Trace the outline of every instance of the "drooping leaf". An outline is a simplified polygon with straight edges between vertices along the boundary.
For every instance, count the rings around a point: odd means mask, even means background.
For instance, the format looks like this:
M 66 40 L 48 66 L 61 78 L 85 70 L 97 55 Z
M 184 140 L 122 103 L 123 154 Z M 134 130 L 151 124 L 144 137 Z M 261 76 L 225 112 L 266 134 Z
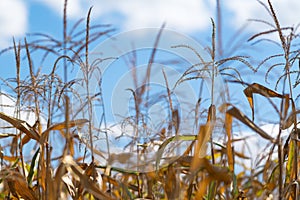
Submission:
M 216 109 L 215 105 L 211 104 L 213 105 L 210 105 L 208 112 L 207 123 L 207 124 L 211 123 L 209 124 L 214 124 L 216 120 Z
M 4 156 L 2 157 L 1 158 L 1 159 L 11 162 L 13 162 L 17 160 L 19 160 L 19 158 L 14 156 Z
M 28 185 L 24 177 L 24 176 L 17 171 L 7 170 L 3 170 L 0 175 L 2 179 L 3 178 L 4 179 L 8 186 L 10 191 L 13 195 L 14 196 L 19 199 L 19 196 L 26 200 L 36 200 L 38 199 L 35 194 L 33 190 Z
M 107 195 L 102 191 L 100 189 L 95 182 L 92 181 L 76 163 L 70 155 L 64 157 L 63 162 L 67 167 L 72 175 L 76 177 L 78 177 L 79 180 L 84 189 L 90 193 L 95 197 L 101 199 L 112 199 L 111 197 Z
M 290 95 L 289 94 L 285 94 L 284 97 L 283 101 L 284 99 L 284 109 L 283 113 L 284 111 L 283 116 L 284 120 L 285 119 L 287 115 L 289 107 L 290 107 L 290 100 L 291 100 L 293 105 L 293 100 L 294 99 L 290 99 Z
M 207 173 L 207 174 L 203 180 L 199 182 L 199 188 L 196 194 L 196 198 L 194 199 L 202 199 L 203 195 L 205 194 L 206 190 L 208 184 L 215 180 L 221 182 L 222 182 L 225 184 L 230 184 L 232 181 L 232 174 L 227 167 L 224 167 L 216 166 L 210 163 L 208 159 L 204 158 L 203 158 L 199 160 L 201 164 L 198 169 L 198 170 L 201 169 L 205 170 Z
M 296 117 L 297 116 L 295 115 L 300 113 L 300 110 L 298 110 L 294 113 L 291 113 L 288 118 L 284 121 L 281 128 L 284 130 L 287 129 L 292 126 L 292 125 L 295 121 Z
M 158 172 L 159 168 L 159 167 L 164 151 L 168 144 L 170 144 L 170 143 L 178 140 L 183 141 L 192 141 L 196 139 L 198 137 L 195 135 L 177 135 L 179 136 L 174 136 L 169 138 L 162 143 L 159 148 L 157 152 L 156 159 L 156 169 Z
M 75 187 L 73 182 L 70 176 L 71 175 L 65 174 L 61 177 L 61 178 L 65 185 L 66 185 L 68 193 L 72 196 L 70 197 L 74 197 L 72 198 L 76 197 L 76 187 Z
M 33 139 L 39 141 L 40 136 L 33 127 L 32 127 L 26 122 L 13 117 L 9 116 L 2 112 L 0 112 L 0 118 L 11 124 L 14 127 L 27 135 L 28 137 Z
M 170 199 L 177 199 L 175 198 L 179 196 L 179 184 L 176 177 L 176 172 L 175 168 L 171 165 L 167 168 L 166 176 L 166 180 L 165 187 L 166 194 L 169 200 Z
M 225 128 L 227 136 L 226 151 L 227 149 L 228 164 L 230 171 L 234 172 L 234 157 L 232 145 L 232 134 L 231 136 L 232 130 L 232 116 L 230 114 L 226 113 L 225 118 Z
M 252 121 L 245 115 L 239 110 L 236 107 L 232 106 L 232 108 L 227 111 L 228 114 L 234 117 L 246 125 L 261 136 L 262 137 L 266 139 L 272 141 L 270 142 L 275 142 L 275 139 L 260 128 Z
M 10 133 L 0 133 L 0 139 L 9 137 L 13 137 L 17 135 L 16 134 Z
M 177 109 L 176 109 L 172 111 L 172 124 L 175 129 L 176 134 L 178 134 L 180 122 L 180 118 L 179 113 Z
M 191 163 L 190 170 L 192 172 L 198 171 L 198 170 L 203 164 L 202 162 L 204 157 L 206 156 L 207 147 L 207 143 L 209 139 L 210 126 L 208 125 L 203 125 L 205 126 L 200 126 L 199 131 L 197 138 L 197 143 L 196 141 L 195 147 L 193 159 Z
M 51 126 L 46 130 L 43 132 L 41 136 L 39 141 L 41 142 L 39 143 L 44 143 L 47 137 L 50 132 L 51 131 L 58 130 L 62 130 L 66 128 L 66 123 L 64 122 L 60 122 L 62 123 L 58 123 Z M 72 120 L 68 122 L 68 128 L 74 127 L 77 126 L 79 127 L 88 122 L 88 120 L 86 119 L 79 119 L 75 120 Z
M 263 96 L 268 98 L 271 97 L 285 98 L 285 95 L 280 94 L 264 86 L 257 83 L 254 83 L 250 85 L 245 89 L 244 88 L 244 93 L 246 96 L 250 105 L 252 112 L 252 121 L 254 121 L 254 107 L 253 98 L 253 94 L 259 94 Z
M 210 176 L 214 178 L 213 179 L 218 181 L 223 182 L 226 184 L 230 184 L 232 181 L 232 174 L 228 169 L 227 167 L 223 167 L 214 165 L 210 163 L 208 159 L 203 159 L 203 163 L 204 167 L 207 171 Z
M 297 143 L 300 143 L 296 141 L 298 140 L 290 140 L 288 146 L 288 158 L 286 168 L 286 178 L 285 182 L 286 184 L 290 183 L 291 180 L 294 180 L 297 173 L 298 166 L 296 165 L 299 165 L 299 159 L 296 151 L 294 150 L 297 149 Z M 293 138 L 297 138 L 299 133 L 300 133 L 300 129 L 297 128 L 295 132 L 295 130 L 292 131 L 291 136 Z
M 212 178 L 208 176 L 209 177 L 205 177 L 200 181 L 198 183 L 198 189 L 195 195 L 195 199 L 205 199 L 206 189 L 207 189 L 209 184 L 213 181 Z
M 216 106 L 212 104 L 211 104 L 208 110 L 208 115 L 207 119 L 206 126 L 209 127 L 208 131 L 205 136 L 205 139 L 210 140 L 210 148 L 211 146 L 210 151 L 211 149 L 212 162 L 215 163 L 214 144 L 213 146 L 212 134 L 216 121 Z

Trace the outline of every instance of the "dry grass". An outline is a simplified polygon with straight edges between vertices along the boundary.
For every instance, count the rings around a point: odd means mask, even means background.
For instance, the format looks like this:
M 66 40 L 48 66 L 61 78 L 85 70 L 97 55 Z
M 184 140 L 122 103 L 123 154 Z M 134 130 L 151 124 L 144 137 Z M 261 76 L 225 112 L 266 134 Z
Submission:
M 37 33 L 32 35 L 39 38 L 30 42 L 25 39 L 24 44 L 18 43 L 2 52 L 13 50 L 15 54 L 16 68 L 16 77 L 6 80 L 2 83 L 12 90 L 12 96 L 16 99 L 15 116 L 10 116 L 0 111 L 0 119 L 10 124 L 13 128 L 1 128 L 0 139 L 6 142 L 1 142 L 1 167 L 0 176 L 2 185 L 0 198 L 7 199 L 138 199 L 270 199 L 272 195 L 279 199 L 299 199 L 299 142 L 300 134 L 297 117 L 298 111 L 295 102 L 300 95 L 293 93 L 299 82 L 299 70 L 295 64 L 299 57 L 299 51 L 293 42 L 298 36 L 294 27 L 281 27 L 275 11 L 270 1 L 266 4 L 261 3 L 273 19 L 272 23 L 261 20 L 255 22 L 270 24 L 270 30 L 256 34 L 248 40 L 252 41 L 274 32 L 278 33 L 282 54 L 272 55 L 262 61 L 257 68 L 252 66 L 247 56 L 235 55 L 223 58 L 226 52 L 222 49 L 221 26 L 221 19 L 219 14 L 217 29 L 212 19 L 212 43 L 206 49 L 211 57 L 210 61 L 205 61 L 198 52 L 187 44 L 175 44 L 174 48 L 183 48 L 198 55 L 199 63 L 189 67 L 176 84 L 196 79 L 203 79 L 203 71 L 209 72 L 212 78 L 212 86 L 211 91 L 215 91 L 214 78 L 217 72 L 224 76 L 228 84 L 239 84 L 246 88 L 243 91 L 252 112 L 250 116 L 245 115 L 239 107 L 230 102 L 230 96 L 226 96 L 226 103 L 220 107 L 214 105 L 214 92 L 211 93 L 209 108 L 202 108 L 200 99 L 195 107 L 197 131 L 188 135 L 182 135 L 179 128 L 181 120 L 170 90 L 165 91 L 170 116 L 168 121 L 164 122 L 168 130 L 157 130 L 159 146 L 156 161 L 156 168 L 145 172 L 123 169 L 97 162 L 95 153 L 101 156 L 101 152 L 94 148 L 93 140 L 95 131 L 106 131 L 106 117 L 101 89 L 95 92 L 90 91 L 89 78 L 91 74 L 100 73 L 99 85 L 106 84 L 101 82 L 101 74 L 95 63 L 89 63 L 89 45 L 98 39 L 106 36 L 114 30 L 107 25 L 90 25 L 91 8 L 88 13 L 86 20 L 80 20 L 69 30 L 67 24 L 67 0 L 65 0 L 63 38 L 59 40 L 48 35 Z M 236 124 L 243 124 L 250 128 L 259 138 L 267 143 L 268 151 L 264 158 L 259 158 L 257 168 L 251 168 L 240 163 L 251 158 L 235 148 L 235 144 L 242 141 L 246 143 L 247 138 L 240 138 L 232 133 Z M 226 64 L 234 62 L 242 64 L 255 72 L 263 65 L 275 58 L 281 58 L 285 62 L 272 64 L 265 73 L 266 82 L 269 75 L 275 68 L 283 67 L 285 73 L 276 80 L 274 89 L 255 83 L 245 83 L 239 70 Z M 130 90 L 134 98 L 135 115 L 130 119 L 124 119 L 124 122 L 138 125 L 144 118 L 142 111 L 150 98 L 147 86 L 150 80 L 151 68 L 155 58 L 160 37 L 164 29 L 164 24 L 157 35 L 148 64 L 147 72 L 143 80 L 143 87 L 138 90 Z M 255 121 L 255 108 L 258 102 L 254 102 L 254 95 L 265 97 L 277 114 L 279 129 L 276 134 L 267 134 Z M 184 141 L 191 141 L 181 156 L 165 158 L 163 155 L 168 145 Z M 55 58 L 49 73 L 43 73 L 42 69 L 34 70 L 34 55 L 37 51 L 42 55 L 41 67 L 46 60 Z M 223 120 L 224 143 L 213 141 L 212 135 L 218 120 Z M 32 126 L 19 118 L 24 108 L 35 113 L 36 123 Z M 100 118 L 101 130 L 93 125 L 93 102 L 98 102 L 100 106 Z M 71 79 L 67 76 L 75 66 L 84 73 L 83 79 Z M 81 103 L 81 107 L 77 111 L 70 107 L 70 97 Z M 85 86 L 86 94 L 82 97 L 74 88 L 76 84 Z M 21 75 L 21 66 L 28 66 L 28 76 L 23 79 Z M 109 158 L 127 162 L 126 153 Z M 86 126 L 87 138 L 82 138 L 78 131 Z M 287 139 L 282 138 L 282 131 L 292 127 Z M 219 119 L 216 115 L 217 109 L 224 113 L 225 119 Z M 204 122 L 199 124 L 198 116 L 206 115 Z M 167 75 L 163 72 L 167 89 L 169 84 Z M 82 22 L 86 22 L 84 30 L 78 30 Z M 86 111 L 85 117 L 79 118 L 81 111 Z M 148 144 L 144 144 L 143 151 L 147 151 Z M 221 9 L 217 0 L 218 14 Z M 59 146 L 59 153 L 53 150 Z M 133 138 L 131 144 L 137 143 Z M 23 52 L 26 58 L 21 59 Z M 289 31 L 286 36 L 283 31 Z M 44 119 L 47 124 L 41 124 Z M 281 101 L 272 101 L 277 98 Z M 84 152 L 80 146 L 84 146 Z M 278 86 L 282 91 L 278 91 Z

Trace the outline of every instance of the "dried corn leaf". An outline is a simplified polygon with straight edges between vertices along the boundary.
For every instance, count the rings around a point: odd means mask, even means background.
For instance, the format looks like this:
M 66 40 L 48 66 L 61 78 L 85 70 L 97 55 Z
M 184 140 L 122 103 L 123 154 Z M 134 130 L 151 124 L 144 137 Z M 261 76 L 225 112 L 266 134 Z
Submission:
M 63 163 L 59 163 L 61 164 L 57 167 L 54 178 L 53 179 L 54 184 L 53 185 L 53 199 L 57 199 L 57 197 L 59 194 L 58 190 L 59 191 L 60 190 L 62 182 L 64 182 L 63 176 L 65 175 L 67 171 L 66 172 L 66 167 Z M 71 195 L 70 191 L 69 192 Z
M 290 100 L 292 101 L 292 105 L 293 103 L 293 99 L 290 99 L 290 94 L 289 96 L 289 94 L 285 94 L 284 97 L 284 109 L 283 118 L 285 119 L 287 115 L 289 107 L 290 107 Z
M 210 163 L 209 160 L 204 158 L 202 161 L 203 165 L 203 166 L 207 171 L 210 176 L 214 178 L 213 179 L 218 181 L 223 182 L 226 184 L 230 184 L 232 181 L 232 173 L 227 169 L 229 168 L 225 167 L 216 166 Z
M 58 130 L 62 130 L 66 128 L 66 123 L 64 122 L 60 122 L 62 123 L 58 123 L 51 126 L 46 130 L 43 132 L 40 139 L 40 143 L 44 143 L 50 132 L 51 131 Z M 74 127 L 76 126 L 80 127 L 84 125 L 84 124 L 88 122 L 88 120 L 86 119 L 76 119 L 78 120 L 73 120 L 68 122 L 68 128 Z
M 66 174 L 61 177 L 62 180 L 65 184 L 69 193 L 73 198 L 76 197 L 76 189 L 69 174 Z
M 210 127 L 212 126 L 206 125 L 204 126 L 200 126 L 199 132 L 197 138 L 197 142 L 195 147 L 194 156 L 191 164 L 190 171 L 195 172 L 193 171 L 197 171 L 198 168 L 202 166 L 202 161 L 205 156 L 206 156 L 207 144 L 210 135 L 208 134 L 211 132 Z
M 196 198 L 194 199 L 202 199 L 202 198 L 205 194 L 209 184 L 213 181 L 217 181 L 222 182 L 226 184 L 230 184 L 232 181 L 232 173 L 227 169 L 229 168 L 223 167 L 215 166 L 210 163 L 208 159 L 204 158 L 202 158 L 201 161 L 201 168 L 206 170 L 208 173 L 208 174 L 204 179 L 199 182 L 198 186 L 199 189 L 196 194 Z
M 27 144 L 30 140 L 31 138 L 27 135 L 25 135 L 22 139 L 22 145 L 23 145 Z
M 197 137 L 197 142 L 196 146 L 195 155 L 199 157 L 200 158 L 204 158 L 206 156 L 207 150 L 207 142 L 208 142 L 211 135 L 211 126 L 209 125 L 205 125 L 207 126 L 201 126 Z
M 11 117 L 7 115 L 2 112 L 0 112 L 0 118 L 11 124 L 14 127 L 24 133 L 29 137 L 38 141 L 39 141 L 40 137 L 40 136 L 33 127 L 32 127 L 26 122 L 13 117 Z
M 198 189 L 195 195 L 195 199 L 205 199 L 206 191 L 210 183 L 213 181 L 212 178 L 208 176 L 208 177 L 203 178 L 200 182 L 199 180 L 198 187 Z
M 237 152 L 235 150 L 234 155 L 235 155 L 239 157 L 239 158 L 246 159 L 251 159 L 251 157 L 247 156 L 243 153 Z
M 297 158 L 297 154 L 295 151 L 297 148 L 297 141 L 293 140 L 290 140 L 290 142 L 288 145 L 288 158 L 286 168 L 286 178 L 285 182 L 286 184 L 290 183 L 290 181 L 295 179 L 296 171 L 296 170 L 298 167 L 296 163 L 295 164 L 295 159 L 300 159 L 299 158 Z M 297 138 L 297 134 L 299 131 L 299 129 L 298 128 L 296 132 L 295 130 L 291 133 L 291 137 L 293 138 Z
M 9 137 L 13 137 L 17 135 L 16 134 L 8 133 L 0 133 L 0 139 Z
M 230 171 L 234 172 L 234 157 L 232 145 L 232 135 L 231 137 L 232 129 L 232 116 L 227 113 L 226 112 L 225 121 L 225 128 L 227 136 L 226 151 L 227 149 L 228 164 Z
M 47 181 L 46 174 L 46 163 L 45 156 L 40 156 L 39 163 L 39 169 L 40 167 L 39 174 L 40 181 L 39 183 L 42 187 L 44 191 L 46 188 L 46 179 Z M 41 151 L 40 155 L 45 155 L 45 147 L 44 145 L 40 145 L 43 147 L 41 147 Z
M 271 142 L 275 142 L 275 139 L 260 128 L 254 123 L 246 116 L 239 110 L 235 107 L 231 106 L 233 107 L 227 111 L 227 115 L 228 114 L 234 117 L 246 125 L 261 136 L 261 137 L 271 141 Z
M 243 159 L 251 159 L 251 157 L 247 156 L 243 153 L 238 152 L 236 151 L 232 151 L 235 158 L 235 156 L 236 156 Z M 221 152 L 222 154 L 226 154 L 227 152 L 227 147 L 219 145 L 221 148 L 220 150 L 216 150 L 216 152 Z
M 167 172 L 164 186 L 168 199 L 175 199 L 179 196 L 178 191 L 179 187 L 178 186 L 177 188 L 178 184 L 176 177 L 176 172 L 173 166 L 171 165 L 170 165 L 167 170 Z
M 112 199 L 112 198 L 108 196 L 102 191 L 99 188 L 85 173 L 84 175 L 84 172 L 76 163 L 71 156 L 65 156 L 63 160 L 63 162 L 67 167 L 70 171 L 74 177 L 78 177 L 79 181 L 86 191 L 90 192 L 94 197 L 101 199 L 108 199 L 106 200 Z
M 257 83 L 254 83 L 250 85 L 245 89 L 244 88 L 244 93 L 246 96 L 250 105 L 252 112 L 252 121 L 254 121 L 254 107 L 253 98 L 253 94 L 259 94 L 263 96 L 269 98 L 267 97 L 272 97 L 285 98 L 285 95 L 282 95 L 268 88 Z
M 172 124 L 175 129 L 176 134 L 178 133 L 180 122 L 180 118 L 178 110 L 176 109 L 177 110 L 173 110 L 172 113 Z
M 88 177 L 93 177 L 98 181 L 96 181 L 100 189 L 101 187 L 102 189 L 103 183 L 102 179 L 101 174 L 97 169 L 95 166 L 96 165 L 92 162 L 91 161 L 90 165 L 89 165 L 86 167 L 81 168 L 85 170 L 85 175 L 90 176 Z
M 179 136 L 174 136 L 169 138 L 162 143 L 159 148 L 157 152 L 156 159 L 156 169 L 158 172 L 159 168 L 159 167 L 162 157 L 163 154 L 165 149 L 169 143 L 170 144 L 172 142 L 180 140 L 181 141 L 193 141 L 198 137 L 194 135 L 177 135 Z
M 214 123 L 216 120 L 216 109 L 215 105 L 211 104 L 208 111 L 207 123 Z
M 284 130 L 287 129 L 292 126 L 296 119 L 296 115 L 300 113 L 300 110 L 297 110 L 297 111 L 290 114 L 288 118 L 284 121 L 281 128 Z
M 10 162 L 15 162 L 18 158 L 19 160 L 19 157 L 13 156 L 4 156 L 0 158 L 2 159 Z
M 15 155 L 15 153 L 18 149 L 18 138 L 20 137 L 16 136 L 14 137 L 13 138 L 11 142 L 10 149 L 10 153 L 13 155 Z
M 38 199 L 35 194 L 33 190 L 28 186 L 26 181 L 25 179 L 19 172 L 15 171 L 5 171 L 7 172 L 5 176 L 3 177 L 8 186 L 11 193 L 17 198 L 19 198 L 19 196 L 26 200 L 33 200 Z M 1 176 L 3 172 L 4 171 L 2 171 Z

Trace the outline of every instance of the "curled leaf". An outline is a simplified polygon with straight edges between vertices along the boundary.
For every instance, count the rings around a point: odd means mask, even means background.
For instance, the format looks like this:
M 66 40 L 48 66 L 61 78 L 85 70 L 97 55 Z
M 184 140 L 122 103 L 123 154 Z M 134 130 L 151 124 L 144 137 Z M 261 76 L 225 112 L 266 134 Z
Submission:
M 26 122 L 13 117 L 7 115 L 2 112 L 0 112 L 0 118 L 4 120 L 12 125 L 17 129 L 26 134 L 28 137 L 33 139 L 39 141 L 40 137 L 40 136 L 33 127 L 32 127 Z
M 18 172 L 19 171 L 6 170 L 2 170 L 0 174 L 0 177 L 4 179 L 8 186 L 11 193 L 17 198 L 21 197 L 26 200 L 36 200 L 38 199 L 35 194 L 33 190 L 28 186 L 27 182 L 23 176 L 23 175 Z
M 290 127 L 294 122 L 296 118 L 296 114 L 300 113 L 300 110 L 296 111 L 295 113 L 291 113 L 289 116 L 282 125 L 282 129 L 284 130 Z
M 254 107 L 253 98 L 253 94 L 259 94 L 263 96 L 268 98 L 269 97 L 273 97 L 284 98 L 287 96 L 278 93 L 264 86 L 257 83 L 254 83 L 250 85 L 245 89 L 244 88 L 244 93 L 246 96 L 250 105 L 252 112 L 252 119 L 254 122 Z
M 41 142 L 39 143 L 44 143 L 46 139 L 50 132 L 51 131 L 58 130 L 62 130 L 66 128 L 66 123 L 64 122 L 60 122 L 62 123 L 58 123 L 51 126 L 49 128 L 43 132 L 41 136 L 39 141 Z M 88 122 L 88 120 L 86 119 L 79 119 L 75 120 L 72 120 L 68 122 L 68 128 L 74 127 L 77 126 L 79 127 Z
M 87 176 L 82 168 L 78 165 L 76 163 L 71 156 L 66 156 L 63 158 L 63 162 L 72 175 L 74 177 L 78 178 L 78 179 L 85 190 L 92 194 L 95 197 L 101 199 L 112 199 L 111 197 L 107 195 L 102 191 L 101 191 L 99 187 L 96 183 L 92 181 L 92 179 Z
M 239 110 L 235 107 L 233 107 L 227 111 L 228 114 L 234 117 L 246 125 L 261 136 L 262 137 L 273 142 L 275 142 L 275 139 L 260 128 L 252 121 Z

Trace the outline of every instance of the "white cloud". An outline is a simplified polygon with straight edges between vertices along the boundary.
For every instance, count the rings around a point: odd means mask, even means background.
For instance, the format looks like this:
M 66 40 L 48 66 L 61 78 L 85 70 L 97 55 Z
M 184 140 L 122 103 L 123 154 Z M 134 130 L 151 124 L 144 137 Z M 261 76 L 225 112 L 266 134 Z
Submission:
M 130 29 L 138 27 L 158 27 L 164 22 L 166 22 L 168 27 L 174 28 L 186 32 L 191 32 L 205 29 L 209 26 L 210 22 L 209 18 L 213 16 L 213 9 L 212 5 L 206 4 L 202 1 L 194 0 L 187 1 L 183 0 L 179 0 L 175 2 L 171 0 L 159 1 L 161 0 L 152 0 L 150 4 L 148 0 L 135 0 L 128 3 L 122 2 L 117 8 L 125 17 L 124 21 L 124 25 L 125 29 Z
M 205 29 L 210 25 L 209 17 L 213 17 L 214 13 L 214 1 L 209 1 L 189 0 L 191 1 L 179 0 L 175 1 L 169 0 L 159 1 L 161 0 L 154 0 L 150 1 L 146 0 L 111 1 L 99 0 L 86 1 L 82 0 L 73 0 L 68 3 L 69 10 L 68 8 L 69 17 L 76 19 L 85 16 L 90 6 L 93 6 L 93 11 L 92 16 L 96 17 L 108 23 L 112 23 L 105 19 L 114 19 L 116 14 L 119 16 L 118 23 L 127 30 L 144 27 L 157 27 L 161 26 L 163 22 L 166 22 L 168 27 L 187 32 L 192 32 Z M 38 2 L 44 3 L 52 9 L 53 9 L 58 13 L 62 14 L 63 6 L 63 0 L 41 0 Z
M 231 25 L 236 26 L 240 26 L 244 24 L 249 19 L 257 19 L 264 20 L 273 24 L 272 18 L 265 9 L 259 2 L 254 0 L 250 1 L 241 0 L 227 1 L 228 3 L 224 4 L 226 8 L 234 15 L 230 20 Z M 278 18 L 281 26 L 285 26 L 296 25 L 300 22 L 300 0 L 295 0 L 277 1 L 273 0 L 271 2 Z M 254 23 L 249 30 L 255 32 L 264 30 L 268 30 L 264 24 L 258 23 Z M 263 3 L 269 8 L 267 0 L 262 0 Z
M 89 7 L 93 6 L 92 17 L 97 20 L 115 25 L 120 25 L 123 29 L 128 30 L 147 27 L 160 27 L 165 21 L 168 28 L 179 30 L 183 32 L 188 33 L 204 30 L 210 27 L 210 17 L 215 17 L 215 0 L 188 0 L 190 1 L 180 0 L 175 1 L 169 0 L 126 0 L 128 1 L 121 0 L 117 1 L 93 0 L 88 1 L 82 0 L 73 0 L 68 2 L 68 13 L 70 18 L 77 19 L 86 16 Z M 272 23 L 272 18 L 258 1 L 254 0 L 249 1 L 241 0 L 228 0 L 221 2 L 223 16 L 227 16 L 223 20 L 224 26 L 232 25 L 232 27 L 239 28 L 245 24 L 248 19 L 261 19 Z M 298 23 L 297 19 L 300 19 L 300 1 L 296 0 L 289 0 L 285 1 L 272 1 L 275 10 L 282 26 L 295 25 Z M 35 0 L 45 4 L 58 13 L 62 14 L 63 6 L 63 0 Z M 261 31 L 270 29 L 266 25 L 259 23 L 252 23 L 248 30 L 255 33 Z M 267 4 L 267 0 L 262 0 L 263 3 Z
M 24 35 L 27 29 L 27 13 L 26 4 L 21 0 L 1 0 L 0 3 L 0 48 L 4 48 L 11 44 L 12 37 L 19 37 Z
M 80 2 L 80 0 L 69 0 L 67 6 L 67 13 L 68 17 L 72 18 L 76 18 L 76 19 L 80 18 L 84 16 L 82 12 L 83 10 L 81 4 L 85 3 L 83 2 L 85 1 Z M 63 15 L 64 1 L 62 0 L 34 0 L 36 1 L 44 4 L 49 7 L 61 16 Z M 87 4 L 86 2 L 85 4 Z
M 215 9 L 215 1 L 211 0 L 188 0 L 190 1 L 180 0 L 175 1 L 169 0 L 162 1 L 158 0 L 121 0 L 117 1 L 93 0 L 88 1 L 84 0 L 70 0 L 68 3 L 68 17 L 71 19 L 78 19 L 86 16 L 89 7 L 93 6 L 92 16 L 94 20 L 100 20 L 106 23 L 118 24 L 126 30 L 145 27 L 157 27 L 161 26 L 163 22 L 167 22 L 167 27 L 182 31 L 186 33 L 190 33 L 207 29 L 210 25 L 209 17 L 214 17 Z M 12 0 L 6 1 L 2 0 L 0 3 L 0 48 L 6 47 L 10 42 L 12 36 L 18 37 L 23 36 L 27 29 L 28 21 L 26 5 L 25 1 L 19 0 Z M 260 5 L 258 1 L 232 0 L 222 1 L 223 15 L 230 16 L 223 20 L 226 26 L 230 24 L 234 27 L 241 27 L 250 18 L 262 19 L 268 21 L 272 20 L 265 9 Z M 300 1 L 296 0 L 288 0 L 286 1 L 272 1 L 275 10 L 282 26 L 293 25 L 297 25 L 300 20 Z M 42 3 L 62 16 L 64 0 L 31 0 L 37 2 Z M 258 23 L 254 23 L 249 30 L 255 32 L 267 29 L 264 25 Z M 267 0 L 261 0 L 266 4 Z

